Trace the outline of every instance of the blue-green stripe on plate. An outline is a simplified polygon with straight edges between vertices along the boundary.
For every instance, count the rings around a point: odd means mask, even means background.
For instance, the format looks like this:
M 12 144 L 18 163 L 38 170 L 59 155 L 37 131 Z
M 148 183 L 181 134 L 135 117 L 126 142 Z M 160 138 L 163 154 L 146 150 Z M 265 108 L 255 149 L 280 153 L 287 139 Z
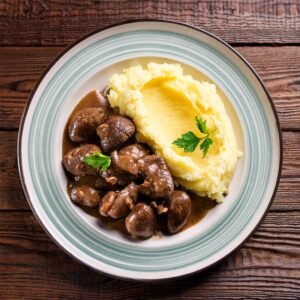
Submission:
M 244 61 L 226 45 L 204 32 L 178 24 L 149 21 L 119 25 L 96 33 L 78 43 L 56 61 L 37 87 L 23 123 L 19 152 L 20 158 L 20 169 L 24 186 L 31 205 L 42 225 L 60 246 L 76 258 L 97 270 L 116 276 L 137 279 L 154 279 L 175 277 L 202 269 L 221 259 L 239 245 L 253 230 L 264 214 L 270 202 L 277 183 L 281 160 L 280 139 L 275 113 L 264 89 L 257 77 Z M 155 57 L 175 60 L 193 67 L 215 82 L 228 98 L 239 119 L 243 134 L 244 148 L 243 169 L 238 192 L 226 212 L 205 231 L 171 243 L 156 241 L 151 245 L 113 238 L 93 226 L 78 214 L 67 197 L 57 173 L 57 158 L 61 150 L 56 145 L 58 123 L 64 112 L 66 102 L 81 84 L 103 69 L 126 60 L 135 59 L 139 57 Z

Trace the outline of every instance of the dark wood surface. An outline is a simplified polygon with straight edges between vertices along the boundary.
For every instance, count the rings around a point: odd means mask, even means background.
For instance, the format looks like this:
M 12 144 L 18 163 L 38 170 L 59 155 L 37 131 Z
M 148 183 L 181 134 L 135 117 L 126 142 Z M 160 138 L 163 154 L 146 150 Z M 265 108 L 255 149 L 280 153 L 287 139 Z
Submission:
M 130 1 L 63 1 L 1 0 L 0 5 L 0 283 L 0 299 L 214 299 L 235 298 L 296 299 L 300 297 L 300 16 L 300 2 L 295 0 L 267 1 Z M 142 18 L 159 18 L 184 22 L 209 30 L 234 46 L 254 67 L 265 83 L 277 108 L 283 132 L 284 157 L 282 175 L 277 195 L 269 212 L 261 225 L 253 235 L 241 248 L 212 268 L 185 278 L 159 283 L 142 283 L 121 281 L 99 274 L 76 262 L 55 245 L 40 227 L 32 213 L 23 194 L 17 169 L 16 148 L 20 118 L 31 89 L 43 70 L 64 47 L 89 31 L 124 20 Z

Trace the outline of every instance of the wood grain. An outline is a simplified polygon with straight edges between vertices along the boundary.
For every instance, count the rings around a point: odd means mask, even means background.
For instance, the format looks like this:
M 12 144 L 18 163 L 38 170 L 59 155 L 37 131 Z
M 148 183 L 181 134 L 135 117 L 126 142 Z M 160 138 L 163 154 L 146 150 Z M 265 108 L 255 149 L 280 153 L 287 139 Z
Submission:
M 295 297 L 300 294 L 300 229 L 298 225 L 300 221 L 299 212 L 283 213 L 273 212 L 268 214 L 260 228 L 247 243 L 233 254 L 211 269 L 182 279 L 159 283 L 159 293 L 157 283 L 145 283 L 127 282 L 109 278 L 105 276 L 94 272 L 76 262 L 61 251 L 46 235 L 30 212 L 0 212 L 0 292 L 3 299 L 97 299 L 175 299 L 202 299 L 210 295 L 224 299 L 231 299 L 237 297 L 269 298 L 278 293 L 282 298 Z
M 300 129 L 300 61 L 299 48 L 294 46 L 285 46 L 281 47 L 235 47 L 255 68 L 264 81 L 275 103 L 283 129 Z M 0 48 L 0 128 L 4 129 L 9 128 L 18 128 L 21 116 L 28 97 L 33 87 L 35 82 L 46 67 L 51 61 L 63 48 L 59 47 L 43 47 L 39 48 L 31 47 L 12 47 Z
M 258 73 L 264 82 L 274 102 L 280 119 L 281 127 L 284 129 L 300 129 L 300 58 L 299 47 L 238 47 L 237 49 L 250 63 Z
M 0 48 L 0 128 L 19 128 L 20 119 L 24 109 L 27 99 L 35 83 L 46 67 L 56 55 L 60 52 L 61 48 L 50 48 L 46 49 L 40 48 Z
M 0 144 L 0 195 L 1 199 L 0 204 L 0 210 L 28 210 L 29 208 L 23 194 L 18 174 L 17 165 L 16 149 L 17 141 L 17 132 L 13 131 L 0 131 L 0 140 L 5 142 Z M 277 196 L 272 207 L 272 210 L 287 211 L 300 210 L 300 205 L 299 201 L 300 195 L 300 131 L 293 132 L 283 132 L 283 142 L 284 156 L 281 180 Z
M 151 18 L 184 22 L 210 31 L 230 43 L 299 43 L 300 18 L 299 20 L 300 8 L 299 1 L 295 0 L 288 1 L 284 0 L 236 1 L 221 0 L 207 1 L 190 0 L 186 1 L 175 0 L 171 1 L 166 0 L 154 1 L 126 1 L 116 0 L 94 1 L 67 1 L 61 0 L 51 1 L 37 0 L 39 1 L 29 0 L 13 1 L 3 0 L 0 4 L 0 45 L 10 46 L 15 45 L 67 45 L 87 33 L 107 25 L 131 19 L 138 19 Z
M 299 299 L 300 291 L 300 105 L 300 2 L 296 0 L 213 0 L 159 1 L 89 0 L 85 1 L 43 0 L 1 0 L 0 5 L 0 285 L 0 299 L 188 299 Z M 284 160 L 282 174 L 278 191 L 270 211 L 259 228 L 246 243 L 227 258 L 206 271 L 173 281 L 147 283 L 129 282 L 114 279 L 94 272 L 66 255 L 44 232 L 33 215 L 25 199 L 18 174 L 16 154 L 17 135 L 21 114 L 35 82 L 52 59 L 67 45 L 91 31 L 116 22 L 144 18 L 159 18 L 184 22 L 210 31 L 233 45 L 254 67 L 264 81 L 275 103 L 283 130 Z
M 17 132 L 11 131 L 0 131 L 0 193 L 0 210 L 29 210 L 29 207 L 24 195 L 19 177 L 17 162 Z M 1 235 L 0 238 L 1 241 Z

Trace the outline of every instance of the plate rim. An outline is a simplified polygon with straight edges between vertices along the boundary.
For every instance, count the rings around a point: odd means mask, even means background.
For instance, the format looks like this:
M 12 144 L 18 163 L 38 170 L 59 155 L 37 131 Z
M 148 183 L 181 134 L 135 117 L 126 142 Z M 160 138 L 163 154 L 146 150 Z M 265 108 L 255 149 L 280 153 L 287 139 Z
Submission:
M 142 18 L 140 19 L 131 19 L 115 23 L 93 30 L 77 39 L 68 45 L 55 56 L 45 68 L 35 83 L 29 95 L 21 117 L 18 134 L 17 143 L 17 153 L 18 169 L 21 183 L 27 202 L 39 224 L 56 245 L 76 261 L 101 274 L 114 278 L 118 278 L 123 280 L 138 281 L 163 281 L 190 276 L 193 274 L 201 272 L 214 266 L 237 250 L 250 238 L 260 225 L 269 211 L 277 192 L 281 177 L 283 158 L 283 149 L 282 132 L 278 115 L 275 105 L 262 79 L 247 60 L 235 49 L 222 39 L 206 30 L 192 25 L 177 21 L 151 18 Z M 31 102 L 40 84 L 53 66 L 61 57 L 78 44 L 88 38 L 98 33 L 114 27 L 135 23 L 144 23 L 146 22 L 157 22 L 173 24 L 183 26 L 195 30 L 208 36 L 214 39 L 225 46 L 239 58 L 253 74 L 258 81 L 269 102 L 276 122 L 275 123 L 279 140 L 279 163 L 275 186 L 269 202 L 263 214 L 255 226 L 251 231 L 236 247 L 216 261 L 200 269 L 184 274 L 179 274 L 166 278 L 144 279 L 140 279 L 129 277 L 114 275 L 98 269 L 81 260 L 64 248 L 48 230 L 33 207 L 26 184 L 23 172 L 21 151 L 22 147 L 22 138 L 24 125 Z

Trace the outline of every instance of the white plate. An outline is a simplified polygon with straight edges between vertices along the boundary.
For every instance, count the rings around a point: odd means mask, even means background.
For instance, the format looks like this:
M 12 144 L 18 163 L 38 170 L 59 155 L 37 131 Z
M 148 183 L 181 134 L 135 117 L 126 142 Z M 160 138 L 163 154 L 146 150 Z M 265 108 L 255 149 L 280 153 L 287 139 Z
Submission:
M 280 173 L 282 156 L 279 125 L 274 106 L 264 86 L 258 76 L 242 57 L 229 46 L 217 38 L 204 31 L 181 24 L 158 21 L 145 21 L 124 23 L 95 32 L 76 43 L 62 53 L 49 67 L 43 75 L 33 91 L 22 122 L 19 138 L 19 166 L 24 189 L 28 200 L 39 221 L 51 237 L 67 252 L 80 261 L 99 271 L 119 277 L 144 280 L 176 277 L 203 269 L 218 261 L 236 248 L 248 237 L 258 224 L 267 210 L 275 194 Z M 92 89 L 105 87 L 111 74 L 122 71 L 123 67 L 155 61 L 175 61 L 182 64 L 186 73 L 191 74 L 195 78 L 214 82 L 218 88 L 234 126 L 239 146 L 245 155 L 240 159 L 230 187 L 230 193 L 224 203 L 211 210 L 201 222 L 181 233 L 168 237 L 137 242 L 122 236 L 119 232 L 105 229 L 96 218 L 89 216 L 70 202 L 66 190 L 66 179 L 61 165 L 63 128 L 70 113 L 82 96 Z

